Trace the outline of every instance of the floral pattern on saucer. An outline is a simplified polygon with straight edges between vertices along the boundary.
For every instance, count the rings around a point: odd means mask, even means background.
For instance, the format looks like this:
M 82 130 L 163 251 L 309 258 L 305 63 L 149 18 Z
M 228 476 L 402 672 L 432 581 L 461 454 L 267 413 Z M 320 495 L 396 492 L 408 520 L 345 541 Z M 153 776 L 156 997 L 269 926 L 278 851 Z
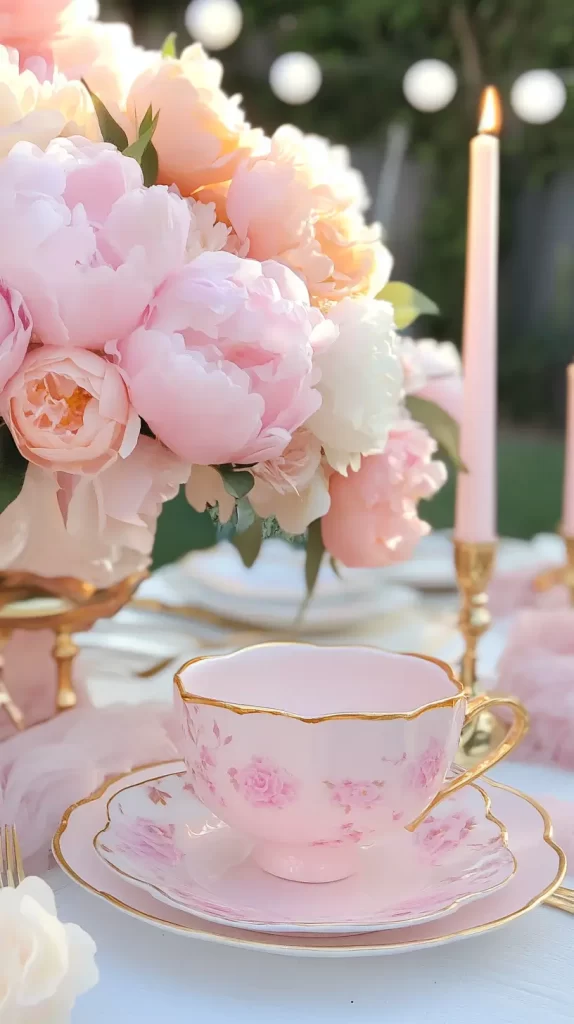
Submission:
M 439 804 L 414 833 L 394 832 L 385 843 L 362 845 L 369 840 L 354 828 L 352 819 L 342 823 L 340 842 L 353 842 L 360 846 L 361 868 L 359 874 L 330 885 L 312 885 L 282 880 L 263 872 L 250 857 L 251 843 L 222 822 L 196 799 L 188 775 L 183 773 L 124 788 L 110 800 L 107 825 L 93 840 L 97 854 L 107 865 L 160 900 L 202 918 L 219 923 L 260 931 L 350 934 L 416 924 L 453 912 L 463 903 L 482 897 L 503 886 L 515 873 L 516 861 L 506 844 L 505 826 L 491 816 L 483 792 L 471 784 Z M 253 785 L 257 800 L 262 790 L 270 800 L 289 799 L 291 780 L 271 776 L 273 783 Z M 249 771 L 266 777 L 266 765 L 253 764 Z M 376 797 L 370 790 L 361 799 Z

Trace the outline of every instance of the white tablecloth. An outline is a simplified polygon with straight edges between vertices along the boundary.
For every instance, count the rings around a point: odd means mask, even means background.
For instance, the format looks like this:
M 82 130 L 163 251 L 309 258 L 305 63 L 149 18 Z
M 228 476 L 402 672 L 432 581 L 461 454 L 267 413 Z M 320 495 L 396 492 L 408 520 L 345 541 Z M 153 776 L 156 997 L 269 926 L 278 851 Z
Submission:
M 340 960 L 297 959 L 222 947 L 161 932 L 118 912 L 74 884 L 56 868 L 46 878 L 56 890 L 60 916 L 84 926 L 97 941 L 100 985 L 79 1000 L 73 1014 L 73 1024 L 173 1024 L 190 1021 L 207 1024 L 380 1024 L 384 1020 L 392 1024 L 525 1024 L 571 1024 L 574 1020 L 574 916 L 545 906 L 493 933 L 433 949 L 390 957 Z M 493 777 L 538 796 L 550 793 L 557 797 L 574 799 L 574 777 L 558 769 L 508 762 L 493 772 Z M 113 690 L 115 698 L 169 695 L 169 673 L 150 682 L 149 688 L 130 682 L 121 687 L 117 675 L 107 690 L 100 667 L 96 687 L 102 703 Z M 503 641 L 503 626 L 492 632 L 482 652 L 484 669 L 491 670 Z M 433 645 L 432 653 L 454 658 L 459 643 L 453 633 L 445 640 L 441 633 L 440 651 Z M 405 648 L 425 649 L 433 628 L 405 643 L 403 623 L 401 637 Z M 429 622 L 437 613 L 437 605 L 429 606 Z M 442 630 L 445 609 L 438 609 Z

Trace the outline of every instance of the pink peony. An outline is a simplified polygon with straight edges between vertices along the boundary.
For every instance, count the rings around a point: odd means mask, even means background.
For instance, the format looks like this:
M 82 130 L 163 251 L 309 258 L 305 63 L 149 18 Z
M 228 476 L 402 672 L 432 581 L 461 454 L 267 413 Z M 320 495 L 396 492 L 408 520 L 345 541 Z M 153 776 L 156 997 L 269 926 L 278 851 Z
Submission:
M 143 189 L 140 169 L 135 161 L 120 154 L 111 146 L 77 137 L 52 141 L 45 154 L 33 146 L 20 142 L 0 164 L 0 215 L 3 226 L 3 245 L 0 254 L 0 275 L 23 295 L 33 318 L 35 338 L 47 344 L 101 348 L 133 330 L 139 324 L 156 288 L 167 274 L 183 265 L 191 216 L 184 200 L 161 187 Z
M 7 286 L 0 279 L 0 393 L 10 378 L 19 368 L 27 351 L 32 329 L 32 324 L 30 316 L 21 295 Z
M 256 807 L 281 809 L 296 800 L 298 792 L 298 782 L 286 770 L 276 765 L 271 759 L 262 757 L 252 757 L 248 765 L 237 771 L 233 769 L 228 770 L 235 789 L 242 794 L 246 801 Z
M 97 473 L 113 463 L 120 454 L 124 458 L 134 449 L 140 429 L 139 418 L 131 407 L 124 383 L 116 367 L 96 354 L 82 349 L 63 349 L 43 346 L 29 352 L 18 371 L 9 381 L 2 396 L 2 413 L 22 454 L 31 462 L 50 470 L 90 474 Z
M 283 267 L 273 263 L 261 264 L 223 252 L 205 252 L 166 282 L 151 306 L 146 325 L 119 344 L 119 356 L 134 406 L 159 438 L 171 449 L 187 461 L 201 465 L 235 462 L 251 463 L 275 458 L 284 451 L 294 431 L 320 406 L 320 396 L 316 390 L 313 363 L 314 346 L 325 343 L 335 330 L 317 311 L 310 308 L 303 283 Z
M 430 499 L 446 481 L 446 469 L 443 463 L 431 460 L 437 445 L 422 427 L 407 421 L 391 432 L 385 451 L 381 454 L 363 458 L 359 471 L 351 471 L 347 477 L 334 473 L 330 478 L 331 507 L 322 521 L 323 540 L 329 553 L 348 567 L 375 567 L 409 559 L 419 539 L 431 528 L 417 516 L 417 503 L 421 498 Z
M 61 31 L 90 16 L 95 16 L 97 12 L 97 3 L 93 0 L 2 0 L 0 11 L 0 38 L 4 44 L 26 52 L 36 53 Z
M 127 104 L 128 113 L 132 121 L 132 130 L 139 124 L 149 105 L 161 113 L 154 139 L 159 157 L 159 181 L 169 185 L 175 182 L 183 195 L 188 196 L 203 186 L 229 180 L 243 158 L 250 153 L 262 133 L 250 130 L 239 104 L 240 97 L 229 98 L 221 89 L 223 69 L 220 62 L 207 56 L 199 43 L 184 49 L 179 60 L 158 57 L 156 63 L 137 78 L 130 89 Z
M 126 24 L 86 20 L 68 24 L 63 32 L 50 40 L 49 51 L 56 66 L 70 80 L 85 80 L 92 91 L 101 98 L 116 119 L 127 128 L 129 123 L 120 111 L 124 108 L 128 91 L 135 79 L 151 65 L 157 63 L 159 56 L 158 52 L 147 51 L 134 44 L 131 28 Z
M 360 176 L 349 168 L 341 147 L 330 147 L 325 141 L 313 136 L 304 136 L 298 129 L 285 125 L 278 129 L 270 140 L 260 146 L 251 158 L 241 164 L 233 175 L 226 198 L 226 214 L 240 245 L 244 245 L 250 257 L 260 260 L 275 259 L 286 264 L 303 278 L 315 303 L 340 299 L 347 295 L 376 295 L 388 280 L 392 263 L 388 250 L 381 244 L 379 225 L 366 226 L 362 212 L 366 199 Z
M 0 566 L 15 570 L 30 571 L 47 577 L 65 575 L 85 580 L 99 587 L 108 586 L 147 568 L 150 562 L 157 521 L 163 502 L 174 498 L 190 470 L 159 443 L 141 435 L 134 450 L 128 457 L 93 477 L 77 476 L 61 473 L 55 474 L 29 464 L 21 493 L 0 515 Z
M 460 356 L 455 346 L 449 342 L 438 343 L 432 339 L 416 341 L 403 337 L 400 341 L 400 354 L 405 380 L 405 392 L 435 403 L 445 410 L 455 421 L 460 422 L 462 415 L 463 392 L 462 369 Z

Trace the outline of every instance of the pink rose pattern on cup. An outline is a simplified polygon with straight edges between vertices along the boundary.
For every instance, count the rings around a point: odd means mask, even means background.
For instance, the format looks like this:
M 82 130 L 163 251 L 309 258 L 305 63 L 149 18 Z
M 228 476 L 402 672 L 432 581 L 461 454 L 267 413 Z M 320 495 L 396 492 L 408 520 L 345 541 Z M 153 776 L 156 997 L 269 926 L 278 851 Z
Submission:
M 196 795 L 194 784 L 198 780 L 206 785 L 212 795 L 219 799 L 220 806 L 225 807 L 225 801 L 222 795 L 218 796 L 216 786 L 211 775 L 218 765 L 217 756 L 218 751 L 232 742 L 232 736 L 228 735 L 222 738 L 220 727 L 214 719 L 212 726 L 212 737 L 207 738 L 205 734 L 205 727 L 200 720 L 200 707 L 196 704 L 184 704 L 183 723 L 184 735 L 190 739 L 198 752 L 197 758 L 188 765 L 189 772 L 193 780 L 186 783 L 186 789 Z
M 232 788 L 254 807 L 280 809 L 296 801 L 302 789 L 302 783 L 283 767 L 268 757 L 253 755 L 247 765 L 240 767 L 233 764 L 226 768 L 220 764 L 220 752 L 234 741 L 232 735 L 223 736 L 216 719 L 211 719 L 211 729 L 202 719 L 203 708 L 196 704 L 183 703 L 182 708 L 182 725 L 184 736 L 192 741 L 196 752 L 196 758 L 188 762 L 189 775 L 184 788 L 197 797 L 197 782 L 204 784 L 222 808 L 227 806 L 223 793 L 219 792 L 215 781 L 216 769 L 225 771 Z M 348 818 L 354 811 L 371 811 L 385 802 L 385 783 L 399 779 L 412 790 L 425 791 L 446 768 L 443 747 L 436 738 L 431 737 L 425 749 L 416 760 L 409 760 L 405 753 L 397 760 L 382 757 L 382 763 L 391 767 L 387 779 L 358 779 L 324 780 L 330 803 L 338 806 Z M 404 814 L 402 810 L 391 808 L 392 821 L 400 821 Z M 349 832 L 360 834 L 351 821 L 345 826 Z M 335 845 L 345 842 L 344 838 L 323 841 Z M 362 829 L 359 841 L 371 832 Z M 161 793 L 149 797 L 161 801 Z
M 296 800 L 299 789 L 299 783 L 290 773 L 275 764 L 271 759 L 263 757 L 252 757 L 250 762 L 244 767 L 239 770 L 232 766 L 228 771 L 228 775 L 234 789 L 244 797 L 247 802 L 256 807 L 281 809 Z
M 333 782 L 325 780 L 324 784 L 331 792 L 331 801 L 341 807 L 346 815 L 350 814 L 352 809 L 371 810 L 374 806 L 382 801 L 382 790 L 385 784 L 383 780 L 365 781 L 344 780 L 339 782 Z

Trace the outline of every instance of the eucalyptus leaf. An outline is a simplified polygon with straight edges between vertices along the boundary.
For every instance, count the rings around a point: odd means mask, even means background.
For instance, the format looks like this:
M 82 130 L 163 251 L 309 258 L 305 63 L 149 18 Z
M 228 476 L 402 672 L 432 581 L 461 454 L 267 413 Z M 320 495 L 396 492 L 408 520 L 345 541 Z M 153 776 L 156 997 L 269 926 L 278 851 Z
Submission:
M 263 525 L 260 517 L 255 517 L 254 520 L 248 528 L 242 532 L 238 532 L 231 538 L 231 542 L 237 549 L 246 568 L 251 568 L 255 562 L 259 554 L 263 539 Z
M 82 79 L 82 83 L 88 92 L 92 100 L 102 136 L 104 142 L 113 144 L 120 152 L 124 152 L 128 144 L 128 139 L 126 133 L 115 120 L 99 97 L 92 91 L 84 79 Z
M 321 526 L 321 519 L 319 518 L 311 523 L 308 528 L 307 537 L 305 572 L 305 576 L 307 592 L 306 606 L 312 597 L 325 551 L 322 535 Z
M 413 418 L 424 426 L 450 460 L 455 468 L 461 472 L 467 472 L 467 468 L 461 460 L 459 452 L 459 425 L 443 408 L 428 400 L 412 395 L 406 397 L 405 402 L 408 410 Z
M 400 330 L 404 329 L 412 324 L 422 314 L 438 315 L 439 310 L 435 303 L 424 295 L 405 283 L 391 281 L 378 293 L 377 298 L 391 303 L 394 308 L 396 326 Z
M 252 473 L 246 470 L 234 470 L 232 466 L 225 465 L 216 467 L 221 475 L 225 489 L 231 496 L 239 500 L 245 497 L 252 490 L 255 481 Z
M 236 533 L 238 534 L 246 532 L 250 528 L 257 517 L 255 512 L 248 498 L 242 498 L 237 501 L 235 513 L 236 517 Z
M 132 144 L 128 145 L 123 151 L 124 156 L 132 157 L 141 165 L 145 153 L 150 144 L 157 126 L 159 115 L 159 111 L 153 118 L 149 125 Z
M 177 32 L 170 32 L 163 42 L 161 49 L 161 54 L 163 58 L 177 58 L 176 44 L 177 38 Z

